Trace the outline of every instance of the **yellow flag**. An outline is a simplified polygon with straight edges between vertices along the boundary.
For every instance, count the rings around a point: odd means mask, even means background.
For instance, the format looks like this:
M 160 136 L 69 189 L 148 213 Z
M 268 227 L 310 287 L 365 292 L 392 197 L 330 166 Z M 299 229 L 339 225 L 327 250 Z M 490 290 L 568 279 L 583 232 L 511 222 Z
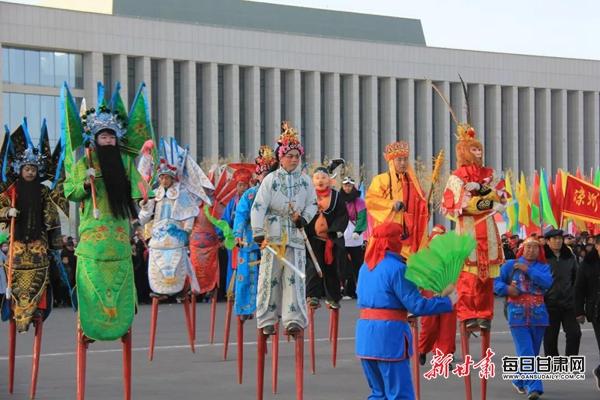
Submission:
M 506 210 L 509 221 L 508 232 L 515 232 L 518 226 L 517 215 L 517 211 L 514 202 L 511 200 L 510 204 Z M 512 187 L 512 180 L 513 178 L 511 169 L 506 172 L 505 184 L 506 190 L 509 195 L 510 195 L 511 199 L 515 199 Z
M 520 181 L 518 185 L 517 192 L 517 198 L 519 206 L 518 221 L 522 226 L 529 227 L 530 223 L 530 215 L 531 209 L 529 197 L 527 191 L 527 186 L 524 175 L 521 171 Z

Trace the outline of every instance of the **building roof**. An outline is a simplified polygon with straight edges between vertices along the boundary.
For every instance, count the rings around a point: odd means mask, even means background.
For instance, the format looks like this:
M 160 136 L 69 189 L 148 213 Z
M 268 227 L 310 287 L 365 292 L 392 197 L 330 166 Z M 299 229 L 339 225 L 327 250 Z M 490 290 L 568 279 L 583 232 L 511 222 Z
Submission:
M 113 15 L 165 20 L 269 31 L 380 42 L 425 46 L 425 38 L 420 20 L 336 11 L 272 4 L 241 0 L 113 0 Z

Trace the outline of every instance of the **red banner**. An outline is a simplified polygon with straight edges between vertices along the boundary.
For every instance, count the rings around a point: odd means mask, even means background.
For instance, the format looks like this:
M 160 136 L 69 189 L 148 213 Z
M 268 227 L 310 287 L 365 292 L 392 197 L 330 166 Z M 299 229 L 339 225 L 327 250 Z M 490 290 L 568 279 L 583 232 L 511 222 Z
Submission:
M 600 189 L 585 181 L 577 178 L 571 175 L 567 175 L 565 192 L 564 196 L 563 213 L 564 216 L 596 224 L 600 223 Z

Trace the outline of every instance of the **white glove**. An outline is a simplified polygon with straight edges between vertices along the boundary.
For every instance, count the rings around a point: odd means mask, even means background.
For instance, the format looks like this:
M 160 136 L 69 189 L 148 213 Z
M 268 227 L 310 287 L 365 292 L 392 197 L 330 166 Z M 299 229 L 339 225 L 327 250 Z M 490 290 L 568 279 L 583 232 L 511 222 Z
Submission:
M 96 172 L 94 168 L 88 168 L 86 171 L 86 177 L 91 178 L 89 177 L 94 177 L 96 176 Z
M 453 306 L 457 303 L 458 299 L 458 295 L 456 291 L 453 291 L 448 297 L 450 300 Z
M 19 212 L 16 208 L 9 208 L 8 213 L 8 217 L 15 218 L 18 216 Z
M 352 235 L 352 239 L 354 240 L 358 240 L 360 238 L 360 234 L 356 232 L 353 232 Z
M 493 207 L 492 207 L 494 211 L 498 213 L 502 213 L 506 210 L 507 206 L 506 204 L 503 204 L 499 202 L 494 202 Z
M 475 182 L 467 182 L 464 187 L 466 191 L 476 191 L 480 190 L 481 186 L 479 183 Z

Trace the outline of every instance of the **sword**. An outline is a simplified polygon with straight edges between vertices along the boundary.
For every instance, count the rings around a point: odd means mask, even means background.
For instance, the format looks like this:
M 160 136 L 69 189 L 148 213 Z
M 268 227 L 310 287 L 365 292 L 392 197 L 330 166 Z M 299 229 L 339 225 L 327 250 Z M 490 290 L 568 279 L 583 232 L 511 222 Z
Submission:
M 323 274 L 319 264 L 316 256 L 305 231 L 304 228 L 298 228 L 300 231 L 304 240 L 306 248 L 307 249 L 316 271 L 319 277 L 322 278 Z M 291 203 L 289 203 L 289 207 L 291 215 L 295 212 Z
M 282 256 L 279 255 L 278 252 L 269 245 L 267 245 L 263 248 L 268 251 L 279 260 L 287 267 L 291 269 L 293 272 L 297 274 L 304 280 L 306 277 L 305 273 L 301 271 L 293 264 Z

